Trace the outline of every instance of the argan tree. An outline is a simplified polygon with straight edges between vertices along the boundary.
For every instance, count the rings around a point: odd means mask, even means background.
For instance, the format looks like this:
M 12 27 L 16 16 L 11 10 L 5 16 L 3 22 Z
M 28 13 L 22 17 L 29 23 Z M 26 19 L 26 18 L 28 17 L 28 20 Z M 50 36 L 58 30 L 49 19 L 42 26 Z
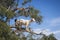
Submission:
M 37 23 L 40 24 L 42 20 L 42 16 L 39 14 L 40 13 L 39 10 L 36 9 L 33 7 L 32 6 L 28 6 L 28 7 L 22 7 L 22 8 L 18 8 L 19 5 L 19 0 L 0 0 L 0 40 L 18 40 L 18 37 L 15 35 L 16 34 L 11 32 L 11 30 L 9 26 L 9 21 L 10 21 L 10 19 L 16 18 L 15 17 L 25 16 L 25 17 L 35 18 Z M 21 4 L 22 6 L 25 6 L 26 4 L 30 3 L 32 0 L 22 0 L 22 3 Z M 25 37 L 23 37 L 24 39 Z M 18 10 L 18 11 L 17 10 Z M 16 11 L 17 11 L 17 12 Z

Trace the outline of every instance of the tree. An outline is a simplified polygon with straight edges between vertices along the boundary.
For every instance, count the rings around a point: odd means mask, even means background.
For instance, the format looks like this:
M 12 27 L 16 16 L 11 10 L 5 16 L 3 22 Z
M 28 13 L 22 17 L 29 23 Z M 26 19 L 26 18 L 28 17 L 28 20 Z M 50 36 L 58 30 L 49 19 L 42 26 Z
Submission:
M 15 0 L 0 0 L 0 5 L 4 5 L 2 6 L 8 8 L 10 5 L 11 7 L 13 3 L 14 5 Z
M 18 37 L 15 35 L 15 33 L 12 33 L 10 27 L 8 23 L 9 23 L 9 20 L 17 16 L 25 16 L 25 17 L 29 17 L 30 16 L 31 19 L 32 17 L 35 18 L 37 23 L 40 23 L 42 21 L 42 16 L 37 14 L 39 14 L 39 11 L 38 10 L 32 7 L 29 6 L 29 7 L 24 8 L 25 10 L 18 10 L 18 12 L 16 12 L 17 10 L 15 10 L 17 7 L 18 6 L 18 2 L 19 0 L 0 0 L 0 31 L 1 33 L 0 33 L 0 40 L 18 40 Z M 23 0 L 22 4 L 23 6 L 28 3 L 31 2 L 31 0 Z M 23 40 L 25 40 L 26 39 L 26 37 L 22 37 L 23 38 Z M 9 9 L 8 12 L 7 9 Z M 31 39 L 33 38 L 31 37 Z M 10 7 L 10 8 L 9 8 Z M 15 13 L 16 12 L 16 13 Z
M 48 37 L 50 38 L 47 39 L 52 40 L 57 40 L 54 36 L 54 34 L 50 34 Z
M 9 19 L 13 17 L 15 15 L 14 12 L 13 13 L 10 9 L 8 12 L 6 12 L 7 8 L 13 4 L 12 2 L 15 2 L 11 0 L 6 1 L 8 0 L 0 0 L 0 40 L 18 40 L 17 36 L 13 33 L 12 33 L 10 28 L 8 24 L 7 25 L 8 19 Z

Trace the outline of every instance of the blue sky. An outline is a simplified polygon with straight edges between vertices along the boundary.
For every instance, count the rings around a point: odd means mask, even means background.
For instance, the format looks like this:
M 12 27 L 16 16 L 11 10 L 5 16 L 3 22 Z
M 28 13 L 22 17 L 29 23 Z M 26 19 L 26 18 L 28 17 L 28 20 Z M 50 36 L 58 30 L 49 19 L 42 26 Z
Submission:
M 59 34 L 60 36 L 60 0 L 33 0 L 31 4 L 32 5 L 37 9 L 41 11 L 41 15 L 43 16 L 43 23 L 42 21 L 41 25 L 37 25 L 37 30 L 34 31 L 38 32 L 42 30 L 45 31 L 42 33 L 44 33 L 48 35 L 48 34 L 53 33 L 54 33 L 57 39 L 59 40 L 60 38 Z M 45 33 L 45 32 L 46 32 L 47 33 Z
M 35 23 L 32 23 L 31 26 L 30 26 L 32 29 L 34 29 L 35 32 L 39 33 L 41 31 L 43 30 L 43 33 L 45 33 L 45 34 L 49 35 L 50 33 L 54 33 L 55 34 L 55 36 L 58 40 L 60 39 L 60 0 L 32 0 L 31 4 L 30 5 L 34 6 L 35 8 L 38 9 L 39 11 L 41 11 L 41 14 L 43 16 L 43 22 L 39 25 Z M 22 19 L 20 17 L 18 19 Z M 25 17 L 22 18 L 26 19 Z M 28 17 L 27 19 L 29 19 Z M 20 7 L 20 4 L 19 7 Z M 13 24 L 13 23 L 10 23 Z M 13 21 L 14 21 L 14 20 Z M 11 21 L 12 22 L 12 21 Z M 36 26 L 36 27 L 35 27 Z

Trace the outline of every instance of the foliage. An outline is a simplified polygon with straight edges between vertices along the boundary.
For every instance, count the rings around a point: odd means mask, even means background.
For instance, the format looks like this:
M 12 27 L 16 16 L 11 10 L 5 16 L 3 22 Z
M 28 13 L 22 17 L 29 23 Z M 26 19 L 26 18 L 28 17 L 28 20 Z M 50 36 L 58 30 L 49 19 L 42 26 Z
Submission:
M 4 5 L 2 6 L 7 8 L 16 2 L 15 1 L 15 0 L 0 0 L 0 5 Z
M 42 35 L 44 36 L 39 40 L 57 40 L 54 35 L 55 34 L 51 34 L 47 36 L 46 35 Z
M 48 39 L 51 40 L 57 40 L 54 36 L 54 34 L 50 34 Z
M 10 19 L 14 17 L 15 15 L 15 13 L 10 10 L 7 12 L 5 11 L 8 9 L 2 6 L 0 6 L 0 17 L 3 18 Z M 6 19 L 5 21 L 7 21 Z
M 22 3 L 22 5 L 24 5 L 32 1 L 33 0 L 24 0 Z
M 13 33 L 12 33 L 10 28 L 8 24 L 7 26 L 7 22 L 9 18 L 10 19 L 14 17 L 15 13 L 10 10 L 7 12 L 6 11 L 8 7 L 12 5 L 14 1 L 12 0 L 0 0 L 0 40 L 18 40 L 17 36 Z
M 0 40 L 17 40 L 18 39 L 15 34 L 12 33 L 10 28 L 9 27 L 5 22 L 1 21 L 0 22 Z

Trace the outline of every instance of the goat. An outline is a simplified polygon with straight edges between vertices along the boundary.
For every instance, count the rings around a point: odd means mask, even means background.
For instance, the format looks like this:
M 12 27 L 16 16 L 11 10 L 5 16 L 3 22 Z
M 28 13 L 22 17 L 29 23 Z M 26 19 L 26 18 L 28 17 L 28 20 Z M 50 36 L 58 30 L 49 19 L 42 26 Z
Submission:
M 15 25 L 18 26 L 18 24 L 21 28 L 23 26 L 21 25 L 25 25 L 27 31 L 29 31 L 28 27 L 31 22 L 35 22 L 35 19 L 33 17 L 31 20 L 27 20 L 21 19 L 19 20 L 15 19 Z

